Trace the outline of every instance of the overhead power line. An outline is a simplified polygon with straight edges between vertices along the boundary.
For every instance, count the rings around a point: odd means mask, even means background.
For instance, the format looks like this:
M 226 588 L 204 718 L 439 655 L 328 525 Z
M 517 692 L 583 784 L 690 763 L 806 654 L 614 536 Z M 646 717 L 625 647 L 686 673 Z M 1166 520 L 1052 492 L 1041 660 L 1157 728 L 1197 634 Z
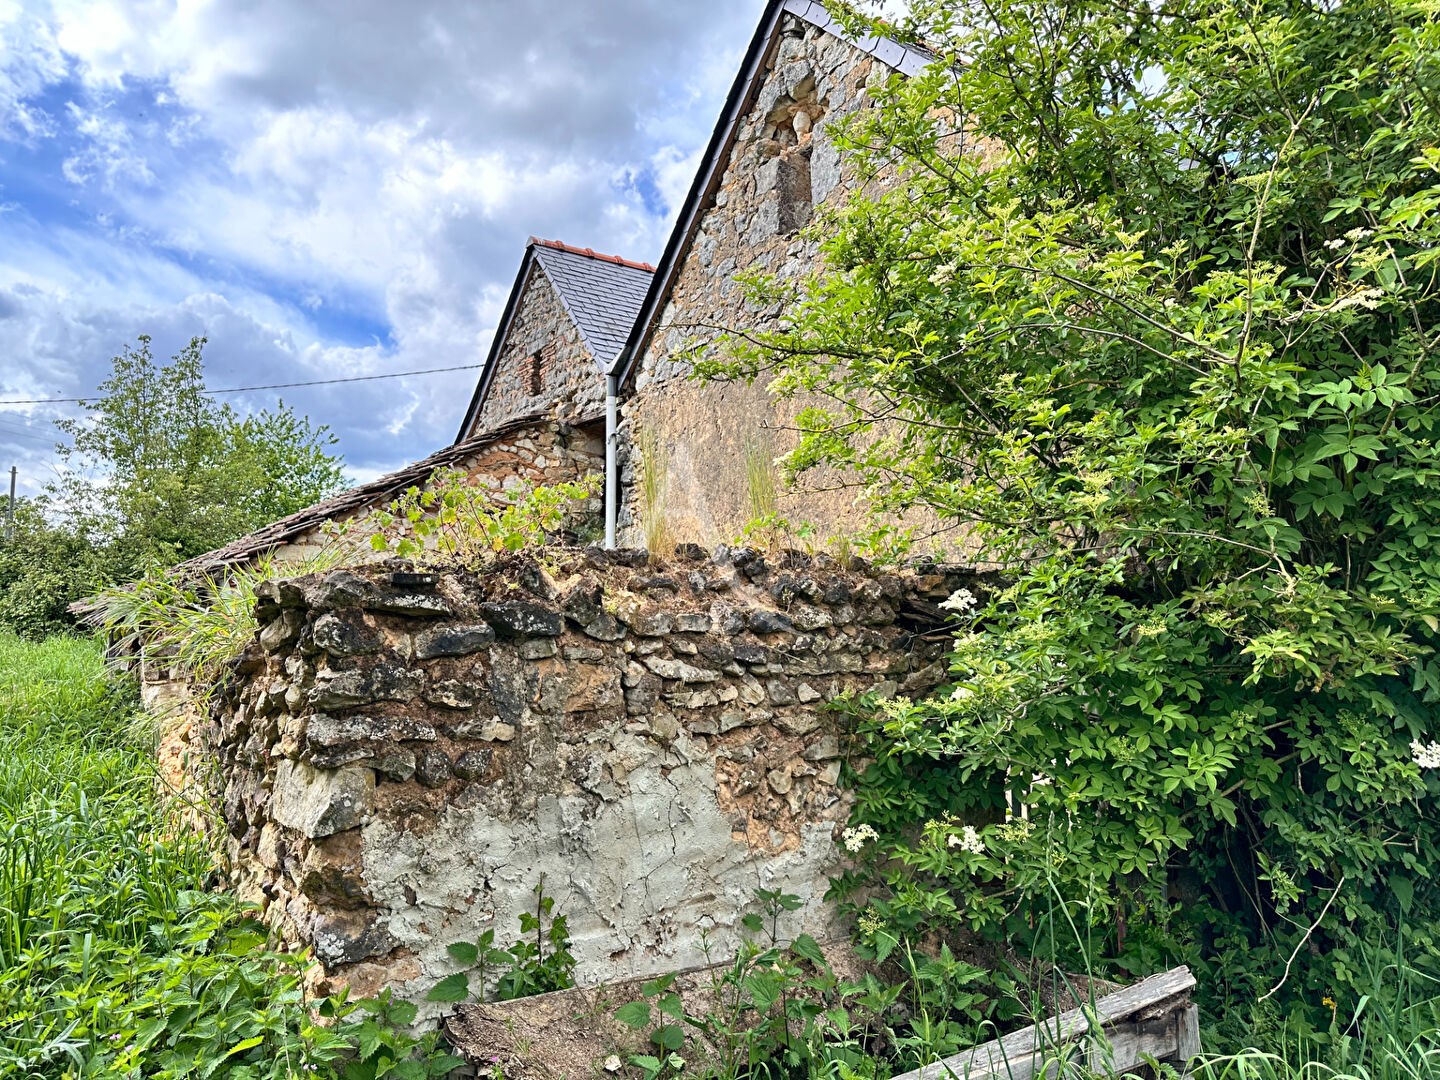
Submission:
M 228 388 L 203 390 L 203 394 L 212 395 L 231 394 L 269 390 L 363 382 L 478 369 L 484 365 L 472 364 L 467 365 L 363 376 Z M 49 399 L 0 400 L 0 405 L 76 404 L 94 400 L 94 398 L 47 398 Z

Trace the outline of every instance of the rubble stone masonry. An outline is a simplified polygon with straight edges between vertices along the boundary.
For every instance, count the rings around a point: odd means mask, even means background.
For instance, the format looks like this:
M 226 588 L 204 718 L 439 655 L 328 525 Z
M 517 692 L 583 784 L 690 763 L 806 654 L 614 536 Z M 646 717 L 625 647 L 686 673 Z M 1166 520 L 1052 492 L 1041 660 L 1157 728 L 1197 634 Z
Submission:
M 943 634 L 929 634 L 944 616 L 935 604 L 973 576 L 933 565 L 880 576 L 843 570 L 824 556 L 688 549 L 653 567 L 642 552 L 563 548 L 507 558 L 481 573 L 447 571 L 428 579 L 395 562 L 280 582 L 263 594 L 256 612 L 261 629 L 207 718 L 189 730 L 188 759 L 212 767 L 235 885 L 289 941 L 311 947 L 322 966 L 315 990 L 346 984 L 366 995 L 386 986 L 415 1001 L 456 968 L 445 947 L 494 927 L 498 942 L 511 941 L 540 881 L 569 921 L 581 985 L 683 968 L 702 961 L 701 934 L 724 956 L 758 887 L 783 889 L 804 899 L 796 926 L 824 936 L 829 915 L 821 902 L 849 805 L 839 782 L 847 739 L 829 703 L 845 692 L 919 693 L 944 681 Z
M 813 273 L 819 258 L 817 242 L 800 231 L 822 207 L 839 205 L 859 184 L 834 142 L 830 125 L 868 104 L 867 87 L 892 76 L 892 70 L 856 47 L 808 23 L 786 15 L 782 35 L 752 105 L 741 120 L 719 186 L 699 225 L 634 377 L 634 395 L 624 412 L 628 445 L 643 427 L 654 428 L 666 450 L 668 475 L 666 517 L 675 538 L 707 544 L 733 541 L 750 518 L 745 461 L 748 446 L 770 458 L 794 448 L 793 421 L 800 408 L 825 401 L 775 402 L 762 383 L 698 383 L 689 379 L 694 346 L 711 341 L 724 329 L 767 329 L 782 312 L 750 304 L 735 275 L 755 269 L 792 280 Z M 816 525 L 821 535 L 850 533 L 856 526 L 855 488 L 832 475 L 815 476 L 809 490 L 782 495 L 778 510 L 793 521 Z M 626 504 L 621 522 L 626 540 L 638 540 L 643 509 L 633 461 L 626 471 Z
M 542 411 L 572 424 L 595 419 L 604 409 L 604 381 L 554 286 L 538 263 L 534 265 L 497 361 L 491 388 L 469 435 L 479 434 L 515 418 Z

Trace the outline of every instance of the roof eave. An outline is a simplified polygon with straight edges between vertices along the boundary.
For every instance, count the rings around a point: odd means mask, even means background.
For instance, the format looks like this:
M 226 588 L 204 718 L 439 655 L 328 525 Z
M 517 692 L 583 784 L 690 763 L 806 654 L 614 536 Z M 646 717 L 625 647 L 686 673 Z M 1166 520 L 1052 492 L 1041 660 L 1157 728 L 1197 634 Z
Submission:
M 510 328 L 528 284 L 530 274 L 536 262 L 533 242 L 527 247 L 500 321 L 497 327 L 476 389 L 453 445 L 458 444 L 466 440 L 486 398 L 497 367 L 499 358 Z
M 719 169 L 734 141 L 736 129 L 758 90 L 759 78 L 776 43 L 776 31 L 787 6 L 786 0 L 770 0 L 745 55 L 740 71 L 729 92 L 699 169 L 685 200 L 660 260 L 645 301 L 625 345 L 613 361 L 607 374 L 618 375 L 622 385 L 630 379 L 641 351 L 670 293 L 679 262 L 689 247 L 704 209 L 723 175 Z

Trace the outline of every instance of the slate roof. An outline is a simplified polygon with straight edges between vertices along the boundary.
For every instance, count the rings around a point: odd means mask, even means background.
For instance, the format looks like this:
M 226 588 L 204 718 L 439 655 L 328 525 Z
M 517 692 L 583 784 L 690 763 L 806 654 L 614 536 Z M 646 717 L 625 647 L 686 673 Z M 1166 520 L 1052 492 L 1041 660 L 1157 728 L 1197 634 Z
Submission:
M 647 294 L 654 271 L 653 266 L 595 253 L 588 249 L 577 249 L 558 242 L 532 238 L 530 244 L 536 259 L 556 289 L 567 311 L 573 319 L 600 371 L 607 371 L 623 347 Z
M 531 236 L 470 405 L 456 439 L 465 439 L 478 417 L 489 390 L 513 320 L 536 268 L 552 283 L 566 311 L 581 333 L 582 339 L 596 367 L 597 378 L 608 374 L 627 338 L 648 293 L 654 269 L 651 265 Z

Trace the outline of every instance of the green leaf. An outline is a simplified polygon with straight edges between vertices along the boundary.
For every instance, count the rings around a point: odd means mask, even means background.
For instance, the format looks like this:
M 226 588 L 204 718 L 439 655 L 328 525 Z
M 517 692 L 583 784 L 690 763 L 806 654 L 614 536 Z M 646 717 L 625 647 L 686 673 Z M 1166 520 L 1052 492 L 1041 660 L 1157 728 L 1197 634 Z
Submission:
M 474 966 L 479 958 L 479 946 L 473 942 L 456 942 L 447 946 L 447 953 L 457 962 L 467 966 Z
M 817 942 L 809 934 L 802 934 L 793 941 L 790 947 L 792 952 L 823 969 L 828 966 L 824 955 Z
M 677 1025 L 670 1024 L 656 1029 L 651 1035 L 651 1040 L 664 1051 L 672 1051 L 679 1050 L 684 1045 L 685 1035 L 683 1028 Z
M 224 1055 L 226 1059 L 241 1053 L 260 1045 L 265 1041 L 265 1036 L 261 1035 L 257 1035 L 243 1040 L 230 1048 Z
M 650 1005 L 644 1002 L 637 1001 L 625 1004 L 615 1011 L 615 1018 L 632 1029 L 640 1030 L 650 1026 L 652 1013 Z
M 453 1003 L 465 1001 L 469 998 L 470 994 L 468 975 L 464 973 L 456 973 L 446 977 L 436 984 L 426 995 L 426 1000 L 432 1002 Z

